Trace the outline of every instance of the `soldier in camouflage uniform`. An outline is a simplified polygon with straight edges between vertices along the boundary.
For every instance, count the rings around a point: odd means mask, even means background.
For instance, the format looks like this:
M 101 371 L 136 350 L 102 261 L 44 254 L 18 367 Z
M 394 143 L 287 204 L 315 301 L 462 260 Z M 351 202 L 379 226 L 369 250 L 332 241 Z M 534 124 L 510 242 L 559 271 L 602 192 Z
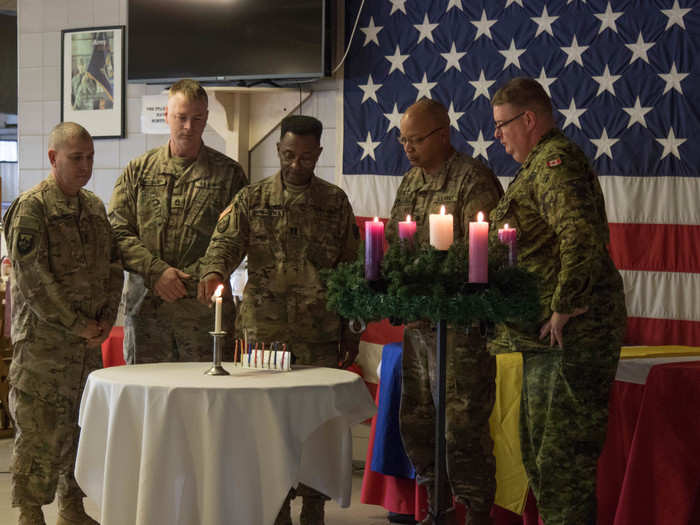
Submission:
M 519 78 L 510 81 L 495 94 L 492 101 L 496 136 L 521 167 L 498 206 L 491 214 L 492 231 L 506 223 L 517 228 L 519 266 L 534 273 L 539 279 L 542 316 L 538 324 L 498 326 L 497 336 L 491 345 L 494 351 L 522 351 L 524 361 L 520 435 L 523 461 L 545 525 L 563 525 L 596 523 L 596 467 L 606 434 L 609 389 L 615 374 L 625 327 L 626 315 L 622 280 L 608 253 L 609 233 L 602 192 L 598 179 L 581 149 L 555 127 L 550 100 L 542 87 L 533 79 Z
M 168 144 L 150 151 L 130 162 L 116 183 L 109 208 L 109 215 L 128 275 L 124 293 L 125 311 L 124 353 L 127 364 L 170 361 L 205 361 L 211 359 L 211 342 L 212 316 L 210 311 L 196 301 L 196 286 L 199 276 L 198 260 L 205 252 L 219 215 L 247 181 L 241 166 L 233 160 L 203 144 L 201 137 L 207 122 L 208 95 L 197 82 L 185 78 L 171 86 L 165 117 L 171 131 Z M 232 335 L 233 304 L 229 286 L 223 303 L 227 321 L 222 328 Z
M 416 243 L 429 245 L 429 215 L 440 212 L 441 205 L 454 218 L 454 242 L 468 243 L 468 226 L 480 210 L 486 214 L 495 206 L 503 192 L 500 183 L 491 171 L 482 163 L 454 150 L 449 138 L 450 122 L 447 111 L 442 104 L 428 99 L 421 99 L 408 109 L 401 120 L 399 141 L 413 167 L 405 174 L 396 195 L 387 229 L 388 242 L 398 242 L 397 223 L 409 215 L 417 222 Z M 495 496 L 495 462 L 488 421 L 495 401 L 496 359 L 487 352 L 486 340 L 477 327 L 469 331 L 449 329 L 447 342 L 446 419 L 447 471 L 453 496 L 469 507 L 468 524 L 491 524 L 489 515 Z M 416 470 L 418 482 L 427 487 L 432 510 L 436 508 L 433 498 L 435 445 L 434 441 L 435 409 L 434 405 L 436 356 L 436 331 L 425 322 L 406 327 L 404 334 L 400 419 L 401 433 L 406 451 Z M 453 511 L 449 511 L 449 521 L 454 522 Z M 423 523 L 433 523 L 430 515 Z
M 349 200 L 341 189 L 316 177 L 313 171 L 320 154 L 321 121 L 309 116 L 289 116 L 282 121 L 280 141 L 277 146 L 281 167 L 280 172 L 242 190 L 220 219 L 201 265 L 200 300 L 207 305 L 217 285 L 248 255 L 248 278 L 237 320 L 238 330 L 247 330 L 248 341 L 285 342 L 299 364 L 335 367 L 344 359 L 343 366 L 350 365 L 358 354 L 359 336 L 352 333 L 336 314 L 327 310 L 325 289 L 319 274 L 322 269 L 333 268 L 341 262 L 355 260 L 360 237 Z M 319 525 L 323 523 L 325 496 L 301 484 L 295 492 L 303 497 L 301 525 Z M 276 522 L 280 525 L 291 525 L 289 500 L 295 495 L 293 491 L 283 505 Z
M 100 345 L 107 337 L 116 318 L 123 281 L 123 271 L 103 203 L 91 192 L 81 189 L 91 177 L 94 151 L 92 140 L 85 128 L 68 122 L 57 125 L 49 136 L 48 154 L 51 164 L 51 173 L 45 180 L 23 194 L 12 204 L 4 218 L 6 239 L 13 270 L 11 287 L 13 359 L 10 369 L 10 410 L 16 426 L 15 441 L 11 462 L 12 480 L 12 505 L 20 508 L 19 524 L 24 525 L 44 525 L 41 506 L 51 503 L 58 494 L 59 525 L 96 524 L 84 511 L 82 501 L 84 496 L 73 476 L 78 437 L 78 409 L 87 375 L 102 366 Z

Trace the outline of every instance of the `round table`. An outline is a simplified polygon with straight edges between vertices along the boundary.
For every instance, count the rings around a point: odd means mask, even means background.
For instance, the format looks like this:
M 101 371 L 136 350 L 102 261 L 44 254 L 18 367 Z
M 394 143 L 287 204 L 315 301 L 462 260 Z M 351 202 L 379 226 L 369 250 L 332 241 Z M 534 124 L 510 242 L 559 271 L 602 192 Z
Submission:
M 349 506 L 352 487 L 352 440 L 349 426 L 373 416 L 376 408 L 361 377 L 347 371 L 314 367 L 296 367 L 290 372 L 243 369 L 224 363 L 231 376 L 205 376 L 209 363 L 162 363 L 116 367 L 95 371 L 88 378 L 80 408 L 79 423 L 81 427 L 75 474 L 82 489 L 100 508 L 102 525 L 162 525 L 272 524 L 289 488 L 300 481 L 321 491 L 343 506 Z

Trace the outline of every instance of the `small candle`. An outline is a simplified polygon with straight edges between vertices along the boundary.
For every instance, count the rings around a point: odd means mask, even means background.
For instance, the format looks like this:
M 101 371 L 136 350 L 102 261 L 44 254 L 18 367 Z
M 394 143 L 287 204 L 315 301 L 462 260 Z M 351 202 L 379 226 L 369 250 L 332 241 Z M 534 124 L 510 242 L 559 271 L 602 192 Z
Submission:
M 216 289 L 212 297 L 215 303 L 215 323 L 214 332 L 221 332 L 222 318 L 222 298 L 223 284 L 220 284 Z
M 430 240 L 430 245 L 439 250 L 448 250 L 453 241 L 453 215 L 445 213 L 445 206 L 443 205 L 440 210 L 440 214 L 430 214 L 429 218 Z
M 474 283 L 484 283 L 488 282 L 488 231 L 489 227 L 488 223 L 483 220 L 483 213 L 479 212 L 477 216 L 477 222 L 469 222 L 469 282 Z
M 498 229 L 498 237 L 499 241 L 508 247 L 508 266 L 514 266 L 517 262 L 517 229 L 508 227 L 510 226 L 506 223 L 502 229 Z
M 384 232 L 384 225 L 376 216 L 373 221 L 365 221 L 365 278 L 371 281 L 379 279 L 380 266 L 383 256 Z
M 399 239 L 403 240 L 412 245 L 416 232 L 416 222 L 411 220 L 411 216 L 407 215 L 405 221 L 398 222 L 398 231 Z

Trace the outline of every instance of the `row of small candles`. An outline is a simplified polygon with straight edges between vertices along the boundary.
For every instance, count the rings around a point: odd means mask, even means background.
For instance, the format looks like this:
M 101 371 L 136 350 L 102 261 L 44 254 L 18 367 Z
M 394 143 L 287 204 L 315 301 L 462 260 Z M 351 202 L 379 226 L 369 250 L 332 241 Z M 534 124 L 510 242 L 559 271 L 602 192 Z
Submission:
M 476 222 L 469 222 L 469 283 L 488 283 L 488 239 L 489 223 L 485 222 L 483 212 L 478 212 Z M 373 221 L 365 221 L 365 279 L 372 281 L 379 278 L 380 267 L 383 256 L 384 232 L 384 225 L 376 216 Z M 440 214 L 429 214 L 430 245 L 438 250 L 445 251 L 452 245 L 454 237 L 453 216 L 445 213 L 445 207 L 441 206 Z M 516 228 L 509 228 L 507 223 L 503 228 L 498 230 L 498 240 L 508 246 L 509 265 L 514 265 L 516 261 Z M 398 222 L 398 233 L 399 239 L 408 243 L 412 244 L 418 227 L 408 214 L 405 221 Z

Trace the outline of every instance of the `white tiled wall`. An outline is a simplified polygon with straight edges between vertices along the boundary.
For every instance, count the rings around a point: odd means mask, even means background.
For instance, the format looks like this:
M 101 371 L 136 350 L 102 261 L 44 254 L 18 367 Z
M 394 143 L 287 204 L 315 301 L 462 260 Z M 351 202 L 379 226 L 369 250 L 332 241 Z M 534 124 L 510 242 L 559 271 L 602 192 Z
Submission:
M 47 137 L 52 127 L 60 121 L 60 72 L 61 30 L 65 29 L 127 24 L 127 0 L 18 0 L 18 63 L 19 191 L 27 190 L 40 181 L 48 174 Z M 87 188 L 95 191 L 105 202 L 109 200 L 115 180 L 128 161 L 149 149 L 163 144 L 168 137 L 161 135 L 143 135 L 140 130 L 141 97 L 145 94 L 156 94 L 162 92 L 162 86 L 148 86 L 140 84 L 127 84 L 126 99 L 126 139 L 100 139 L 95 141 L 96 152 L 93 177 Z M 332 182 L 335 178 L 336 138 L 336 82 L 327 80 L 312 86 L 313 94 L 303 105 L 302 113 L 315 116 L 324 123 L 323 150 L 316 174 Z M 276 172 L 279 167 L 275 146 L 279 133 L 272 134 L 251 153 L 251 180 L 258 180 Z M 220 150 L 224 150 L 224 139 L 208 127 L 203 138 L 206 144 Z M 16 195 L 3 195 L 4 200 L 12 200 Z

